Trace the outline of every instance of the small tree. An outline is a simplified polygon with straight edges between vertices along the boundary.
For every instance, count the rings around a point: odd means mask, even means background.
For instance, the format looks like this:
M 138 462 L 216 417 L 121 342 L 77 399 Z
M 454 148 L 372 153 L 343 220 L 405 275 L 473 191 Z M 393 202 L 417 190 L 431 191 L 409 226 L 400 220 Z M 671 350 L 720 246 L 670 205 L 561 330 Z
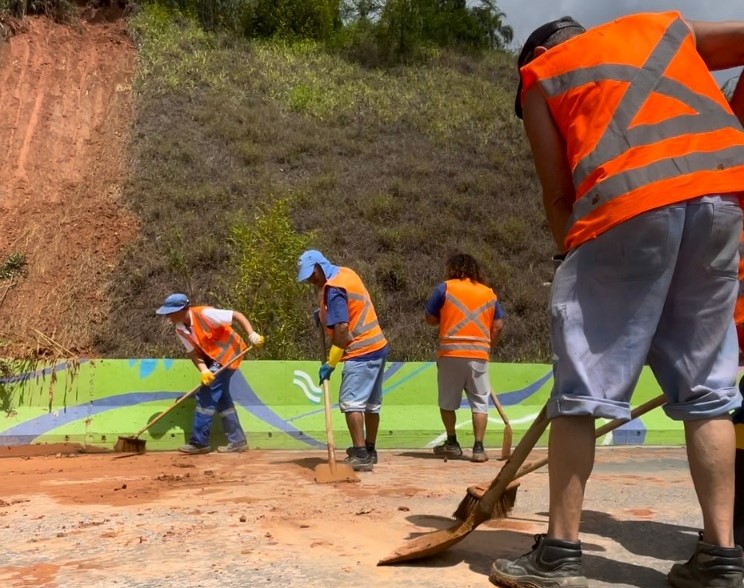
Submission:
M 265 334 L 267 341 L 261 357 L 269 359 L 299 359 L 303 352 L 298 342 L 312 326 L 308 301 L 309 291 L 306 286 L 297 282 L 297 262 L 300 255 L 308 246 L 313 237 L 313 233 L 299 234 L 294 230 L 288 215 L 288 204 L 286 200 L 278 200 L 259 212 L 253 220 L 244 217 L 238 220 L 231 229 L 230 243 L 235 271 L 234 281 L 227 284 L 227 301 L 230 307 L 245 313 L 258 332 Z

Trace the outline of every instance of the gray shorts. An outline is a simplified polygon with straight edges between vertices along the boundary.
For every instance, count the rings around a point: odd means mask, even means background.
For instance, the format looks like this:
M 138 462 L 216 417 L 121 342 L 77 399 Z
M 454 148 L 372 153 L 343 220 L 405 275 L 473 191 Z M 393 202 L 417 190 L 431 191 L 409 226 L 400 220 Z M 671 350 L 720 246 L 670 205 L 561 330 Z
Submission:
M 669 403 L 663 409 L 674 420 L 694 420 L 724 415 L 742 403 L 735 384 L 738 362 L 738 346 L 732 314 L 738 291 L 738 250 L 742 229 L 742 216 L 736 198 L 710 196 L 653 210 L 625 222 L 570 252 L 555 274 L 551 296 L 551 337 L 554 356 L 554 387 L 548 409 L 550 419 L 561 415 L 589 415 L 606 418 L 629 418 L 629 402 L 645 362 L 649 364 Z
M 460 407 L 463 392 L 464 390 L 473 413 L 488 413 L 489 399 L 491 389 L 488 374 L 488 362 L 484 360 L 477 360 L 468 358 L 442 357 L 437 360 L 438 400 L 440 409 L 454 411 Z

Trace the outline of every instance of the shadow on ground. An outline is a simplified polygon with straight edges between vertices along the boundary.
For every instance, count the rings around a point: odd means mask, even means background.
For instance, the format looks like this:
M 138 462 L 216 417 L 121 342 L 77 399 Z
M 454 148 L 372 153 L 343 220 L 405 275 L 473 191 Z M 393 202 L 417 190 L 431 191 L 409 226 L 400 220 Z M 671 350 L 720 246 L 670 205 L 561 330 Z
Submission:
M 693 529 L 689 527 L 644 520 L 619 520 L 605 513 L 585 510 L 582 520 L 582 532 L 599 535 L 618 542 L 630 553 L 662 560 L 679 561 L 687 557 L 694 547 L 695 538 L 690 536 Z M 494 560 L 498 558 L 512 559 L 530 551 L 534 542 L 534 534 L 503 529 L 485 529 L 473 531 L 456 545 L 436 556 L 396 565 L 409 567 L 450 568 L 464 562 L 476 573 L 487 576 Z M 596 582 L 609 585 L 621 585 L 651 588 L 667 586 L 666 571 L 660 571 L 642 564 L 614 559 L 608 555 L 605 547 L 598 544 L 583 542 L 583 562 L 586 576 Z M 448 517 L 420 515 L 412 515 L 406 518 L 414 525 L 439 530 L 454 526 L 456 522 Z M 408 541 L 424 534 L 420 532 L 409 534 Z

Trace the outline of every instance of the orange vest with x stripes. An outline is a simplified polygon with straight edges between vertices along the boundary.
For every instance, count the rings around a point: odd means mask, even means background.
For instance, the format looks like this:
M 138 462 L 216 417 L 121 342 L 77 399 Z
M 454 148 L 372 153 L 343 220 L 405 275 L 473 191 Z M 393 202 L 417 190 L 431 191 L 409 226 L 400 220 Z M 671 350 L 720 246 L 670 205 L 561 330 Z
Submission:
M 498 298 L 492 289 L 482 284 L 470 280 L 454 279 L 445 281 L 446 289 L 445 301 L 440 312 L 438 357 L 455 357 L 488 360 L 491 346 L 491 327 L 493 323 Z
M 191 318 L 192 344 L 209 358 L 224 366 L 229 361 L 246 349 L 245 343 L 232 327 L 227 325 L 214 327 L 208 321 L 202 312 L 209 307 L 203 306 L 197 306 L 190 309 Z M 230 369 L 237 369 L 242 361 L 242 357 L 230 364 Z
M 322 324 L 326 324 L 326 288 L 333 287 L 345 290 L 347 297 L 349 320 L 349 330 L 352 340 L 345 349 L 341 361 L 350 360 L 381 349 L 387 345 L 387 341 L 379 324 L 375 310 L 370 297 L 360 277 L 351 269 L 341 266 L 338 273 L 332 278 L 327 280 L 321 292 L 320 307 L 320 319 Z M 327 329 L 328 333 L 332 335 L 332 329 Z
M 568 249 L 576 247 L 618 224 L 648 210 L 709 194 L 727 194 L 744 190 L 744 131 L 696 49 L 692 32 L 677 12 L 631 15 L 592 29 L 550 49 L 522 68 L 520 72 L 525 92 L 535 85 L 540 88 L 565 143 L 575 189 L 575 199 L 565 244 Z

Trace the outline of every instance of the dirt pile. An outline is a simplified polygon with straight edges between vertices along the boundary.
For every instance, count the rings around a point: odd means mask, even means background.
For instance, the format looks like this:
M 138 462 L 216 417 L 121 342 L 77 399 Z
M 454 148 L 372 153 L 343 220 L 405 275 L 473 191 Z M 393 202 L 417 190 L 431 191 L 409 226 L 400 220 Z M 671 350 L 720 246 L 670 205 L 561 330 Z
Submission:
M 137 222 L 119 203 L 119 188 L 125 169 L 124 151 L 131 119 L 131 84 L 136 55 L 121 18 L 109 19 L 101 12 L 88 12 L 80 23 L 72 26 L 59 25 L 43 18 L 28 18 L 24 23 L 24 30 L 0 45 L 0 103 L 4 106 L 0 123 L 0 265 L 13 256 L 24 259 L 26 275 L 0 281 L 0 341 L 14 341 L 13 352 L 23 347 L 18 344 L 35 340 L 33 329 L 38 329 L 74 351 L 84 352 L 89 348 L 92 334 L 107 314 L 106 288 L 119 250 L 134 238 Z

